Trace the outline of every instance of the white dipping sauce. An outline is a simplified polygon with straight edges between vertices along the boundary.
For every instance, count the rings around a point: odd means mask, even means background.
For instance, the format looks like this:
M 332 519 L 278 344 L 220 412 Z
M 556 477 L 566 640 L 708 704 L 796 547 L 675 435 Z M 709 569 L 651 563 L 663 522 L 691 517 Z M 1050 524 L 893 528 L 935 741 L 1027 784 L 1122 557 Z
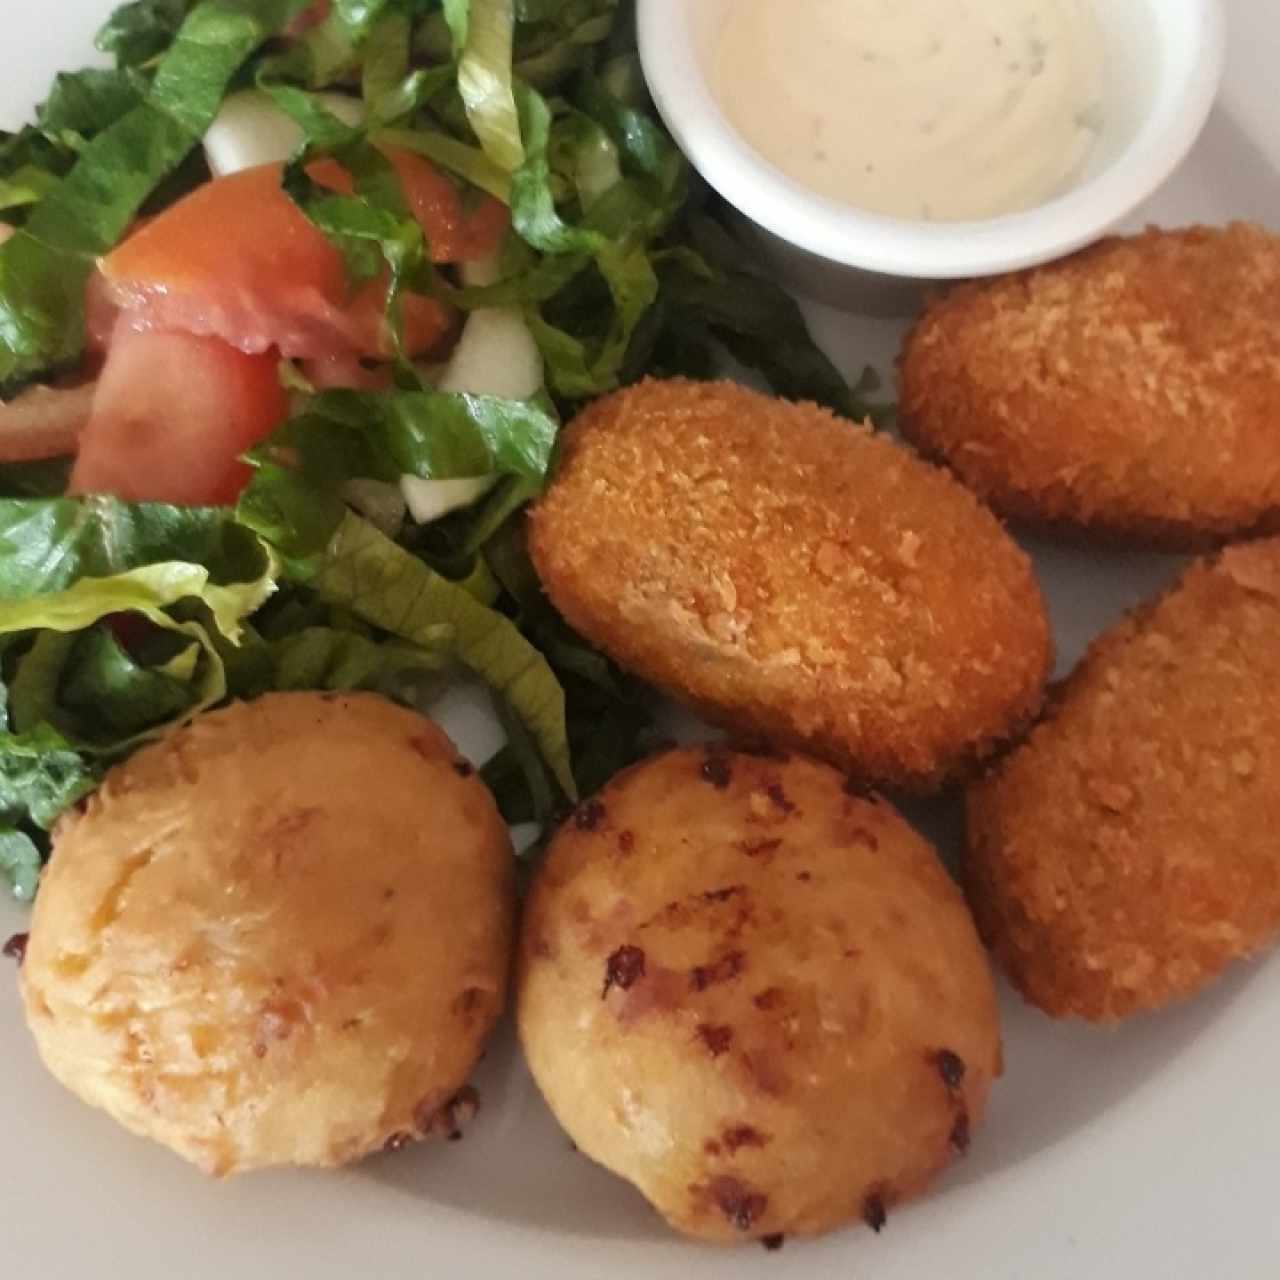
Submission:
M 864 209 L 902 218 L 940 220 L 982 219 L 1035 206 L 1064 189 L 1083 166 L 1099 132 L 1104 80 L 1104 41 L 1090 0 L 733 0 L 715 55 L 713 87 L 732 124 L 767 160 L 812 191 Z

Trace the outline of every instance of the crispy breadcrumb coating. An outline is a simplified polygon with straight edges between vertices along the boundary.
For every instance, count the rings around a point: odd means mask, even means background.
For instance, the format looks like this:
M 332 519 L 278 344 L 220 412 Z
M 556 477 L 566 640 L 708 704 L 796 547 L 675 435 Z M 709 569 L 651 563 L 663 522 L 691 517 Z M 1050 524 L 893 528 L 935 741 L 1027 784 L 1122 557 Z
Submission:
M 1186 550 L 1280 527 L 1280 237 L 1256 225 L 1236 224 L 1224 229 L 1150 230 L 1136 237 L 1109 239 L 1065 261 L 992 281 L 960 285 L 929 306 L 910 334 L 900 361 L 902 429 L 924 452 L 943 461 L 1003 515 L 1041 525 L 1093 533 L 1130 543 Z
M 565 430 L 558 475 L 530 519 L 530 551 L 550 597 L 572 625 L 622 664 L 730 729 L 809 749 L 866 781 L 917 788 L 934 787 L 967 762 L 983 758 L 1038 710 L 1051 658 L 1050 630 L 1029 561 L 984 507 L 950 477 L 894 443 L 812 405 L 784 402 L 729 383 L 646 382 L 593 404 Z
M 968 795 L 967 889 L 983 935 L 1014 982 L 1032 1002 L 1054 1015 L 1110 1021 L 1193 994 L 1235 960 L 1258 952 L 1276 940 L 1280 922 L 1280 539 L 1230 548 L 1215 560 L 1196 563 L 1170 593 L 1103 636 L 1055 696 L 1050 713 L 1025 744 L 999 763 Z

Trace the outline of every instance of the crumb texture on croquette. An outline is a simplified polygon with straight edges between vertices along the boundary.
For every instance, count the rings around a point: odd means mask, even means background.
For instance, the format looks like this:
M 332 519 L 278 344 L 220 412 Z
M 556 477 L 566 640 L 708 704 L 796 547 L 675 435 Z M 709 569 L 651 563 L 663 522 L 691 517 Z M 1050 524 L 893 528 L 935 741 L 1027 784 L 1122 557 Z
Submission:
M 571 624 L 622 664 L 727 727 L 804 748 L 879 784 L 928 788 L 989 751 L 1037 710 L 1050 661 L 1050 633 L 1030 563 L 983 506 L 945 473 L 890 441 L 813 405 L 788 403 L 727 383 L 674 381 L 645 383 L 594 403 L 565 430 L 556 480 L 530 515 L 530 551 L 550 597 Z
M 1110 1021 L 1193 994 L 1236 960 L 1273 944 L 1280 925 L 1280 540 L 1231 547 L 1215 560 L 1197 563 L 1171 592 L 1102 637 L 1054 698 L 1051 712 L 1026 743 L 1003 760 L 968 796 L 967 887 L 980 929 L 1018 988 L 1050 1014 Z
M 451 741 L 431 722 L 372 695 L 273 694 L 200 717 L 112 770 L 81 813 L 62 820 L 36 903 L 21 983 L 28 1021 L 44 1062 L 65 1086 L 133 1131 L 164 1143 L 208 1172 L 223 1175 L 270 1165 L 336 1165 L 428 1132 L 464 1082 L 505 999 L 513 910 L 510 838 L 484 785 L 462 771 Z
M 622 773 L 556 833 L 527 902 L 518 960 L 517 1019 L 527 1062 L 551 1108 L 581 1151 L 636 1185 L 676 1230 L 719 1242 L 821 1232 L 862 1220 L 874 1227 L 968 1147 L 999 1066 L 999 1029 L 990 969 L 961 896 L 930 848 L 887 804 L 859 796 L 837 770 L 807 758 L 745 753 L 714 746 L 670 751 Z
M 1068 527 L 1142 544 L 1191 549 L 1252 532 L 1273 532 L 1280 524 L 1280 235 L 1240 222 L 1224 229 L 1149 230 L 1139 236 L 1109 239 L 1061 262 L 992 281 L 960 285 L 931 304 L 910 333 L 900 361 L 902 429 L 925 453 L 941 459 L 1002 514 L 1043 525 Z

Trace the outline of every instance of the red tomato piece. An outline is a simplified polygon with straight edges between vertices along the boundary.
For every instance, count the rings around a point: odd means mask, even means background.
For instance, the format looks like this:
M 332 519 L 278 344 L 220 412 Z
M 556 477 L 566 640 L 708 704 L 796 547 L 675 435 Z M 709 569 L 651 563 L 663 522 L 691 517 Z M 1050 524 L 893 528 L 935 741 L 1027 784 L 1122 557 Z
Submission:
M 133 329 L 178 330 L 220 338 L 248 353 L 277 349 L 290 358 L 325 358 L 347 355 L 378 357 L 390 354 L 381 314 L 385 285 L 375 280 L 349 299 L 341 256 L 292 203 L 280 187 L 282 166 L 268 164 L 206 183 L 141 228 L 99 264 L 111 301 L 127 313 Z M 435 261 L 467 260 L 491 252 L 506 232 L 506 209 L 489 199 L 467 214 L 456 187 L 425 160 L 406 153 L 390 152 L 413 212 L 423 226 Z M 411 295 L 404 299 L 405 345 L 412 354 L 424 354 L 450 333 L 454 319 L 449 310 L 432 299 Z M 320 161 L 310 171 L 317 182 L 335 191 L 351 190 L 351 178 L 332 161 Z
M 287 414 L 287 397 L 279 382 L 276 356 L 245 354 L 218 339 L 182 333 L 137 333 L 122 323 L 113 335 L 68 487 L 71 494 L 107 493 L 129 501 L 156 501 L 187 505 L 219 505 L 234 502 L 250 473 L 238 456 L 269 433 Z

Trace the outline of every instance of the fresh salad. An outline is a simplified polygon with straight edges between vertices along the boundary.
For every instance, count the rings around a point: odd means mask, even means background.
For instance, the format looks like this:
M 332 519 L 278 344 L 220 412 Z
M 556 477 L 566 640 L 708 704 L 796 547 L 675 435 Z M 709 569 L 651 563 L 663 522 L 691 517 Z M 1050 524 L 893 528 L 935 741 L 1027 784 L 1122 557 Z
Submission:
M 635 757 L 653 719 L 650 695 L 569 630 L 545 601 L 524 549 L 521 514 L 554 465 L 558 425 L 587 400 L 648 375 L 711 375 L 727 355 L 781 392 L 861 417 L 866 407 L 812 342 L 797 305 L 766 278 L 659 124 L 643 90 L 627 9 L 613 0 L 138 0 L 117 10 L 96 39 L 113 64 L 58 76 L 31 124 L 0 136 L 0 870 L 19 898 L 33 896 L 51 825 L 132 749 L 213 704 L 279 689 L 372 689 L 425 706 L 452 680 L 479 680 L 490 691 L 508 743 L 483 771 L 509 820 L 542 822 Z

